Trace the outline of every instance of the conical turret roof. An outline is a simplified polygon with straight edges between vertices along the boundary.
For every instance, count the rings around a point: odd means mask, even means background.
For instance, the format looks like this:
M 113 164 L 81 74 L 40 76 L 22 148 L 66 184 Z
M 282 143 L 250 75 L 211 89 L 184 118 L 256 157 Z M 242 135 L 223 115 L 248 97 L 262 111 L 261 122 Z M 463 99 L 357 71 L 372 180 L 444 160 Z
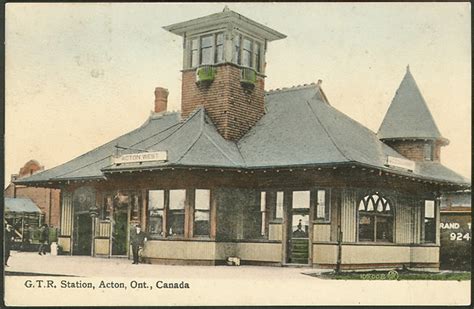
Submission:
M 407 65 L 407 71 L 391 103 L 377 134 L 380 139 L 404 139 L 408 138 L 421 139 L 428 139 L 445 140 L 442 136 L 422 95 L 410 70 Z

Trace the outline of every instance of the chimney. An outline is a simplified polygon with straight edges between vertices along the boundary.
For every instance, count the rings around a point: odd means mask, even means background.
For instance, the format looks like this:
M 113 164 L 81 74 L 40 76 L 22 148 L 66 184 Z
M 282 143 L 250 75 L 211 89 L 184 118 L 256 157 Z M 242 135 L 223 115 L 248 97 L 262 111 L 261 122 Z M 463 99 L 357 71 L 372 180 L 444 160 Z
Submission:
M 159 87 L 155 87 L 155 105 L 154 112 L 157 113 L 166 112 L 167 108 L 167 104 L 169 92 L 166 88 Z

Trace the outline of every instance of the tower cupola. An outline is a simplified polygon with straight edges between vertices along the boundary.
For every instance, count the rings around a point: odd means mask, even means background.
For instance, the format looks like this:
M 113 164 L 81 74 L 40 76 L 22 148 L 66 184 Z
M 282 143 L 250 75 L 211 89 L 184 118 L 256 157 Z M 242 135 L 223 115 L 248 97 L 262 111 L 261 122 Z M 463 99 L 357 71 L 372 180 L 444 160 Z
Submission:
M 285 38 L 286 36 L 266 26 L 256 22 L 226 8 L 222 12 L 164 27 L 164 29 L 183 37 L 183 59 L 181 112 L 184 119 L 199 106 L 204 106 L 208 114 L 223 137 L 230 140 L 238 140 L 264 115 L 264 96 L 265 56 L 268 46 L 268 42 Z
M 406 73 L 393 99 L 377 133 L 379 139 L 409 159 L 416 161 L 440 161 L 440 151 L 441 147 L 449 144 L 449 140 L 442 136 L 422 95 L 410 70 L 408 65 Z

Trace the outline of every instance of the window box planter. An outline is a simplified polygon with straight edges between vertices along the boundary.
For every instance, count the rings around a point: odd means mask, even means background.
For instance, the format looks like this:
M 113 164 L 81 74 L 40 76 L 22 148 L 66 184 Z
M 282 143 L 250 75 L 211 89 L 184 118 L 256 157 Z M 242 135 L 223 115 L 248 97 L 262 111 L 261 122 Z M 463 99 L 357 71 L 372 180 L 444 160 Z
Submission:
M 250 68 L 242 68 L 241 71 L 241 80 L 240 80 L 243 85 L 248 85 L 252 86 L 255 85 L 257 79 L 257 75 L 254 69 Z
M 207 64 L 196 69 L 196 83 L 211 83 L 215 78 L 216 72 L 216 68 Z

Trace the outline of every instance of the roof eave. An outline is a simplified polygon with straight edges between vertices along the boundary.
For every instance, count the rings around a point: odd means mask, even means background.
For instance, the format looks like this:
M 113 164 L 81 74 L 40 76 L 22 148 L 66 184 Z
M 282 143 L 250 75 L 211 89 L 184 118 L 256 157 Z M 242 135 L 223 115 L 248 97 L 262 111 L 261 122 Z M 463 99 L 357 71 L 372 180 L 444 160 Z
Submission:
M 251 28 L 255 30 L 267 40 L 272 41 L 286 38 L 287 36 L 262 24 L 252 20 L 233 11 L 217 13 L 202 17 L 162 27 L 165 30 L 177 35 L 182 36 L 191 31 L 195 32 L 196 31 L 209 29 L 220 25 L 224 26 L 226 24 L 234 24 L 244 28 Z M 249 24 L 253 27 L 248 27 Z

